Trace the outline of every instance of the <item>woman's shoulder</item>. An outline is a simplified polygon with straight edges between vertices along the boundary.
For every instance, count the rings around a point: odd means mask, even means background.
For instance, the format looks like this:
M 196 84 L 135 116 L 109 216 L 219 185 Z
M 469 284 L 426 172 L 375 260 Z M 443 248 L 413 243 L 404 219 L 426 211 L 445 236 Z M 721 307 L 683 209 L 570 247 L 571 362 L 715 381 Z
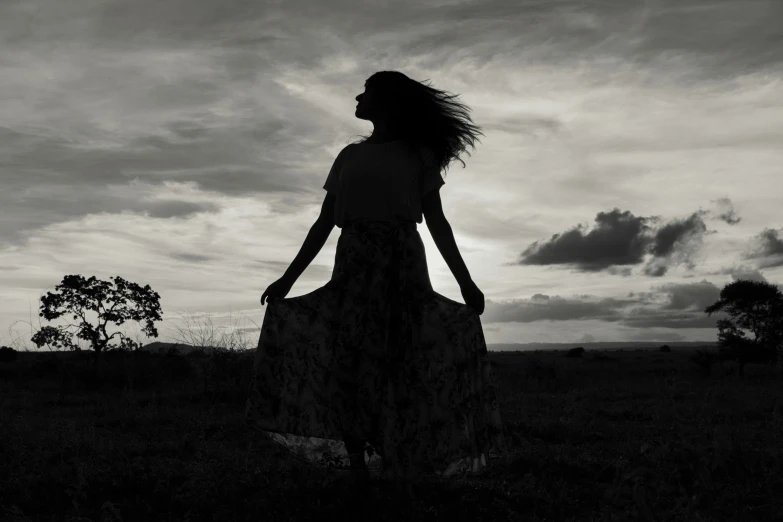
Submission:
M 337 156 L 337 158 L 344 158 L 349 155 L 351 154 L 354 149 L 354 145 L 355 144 L 351 143 L 349 144 L 344 146 L 339 152 Z

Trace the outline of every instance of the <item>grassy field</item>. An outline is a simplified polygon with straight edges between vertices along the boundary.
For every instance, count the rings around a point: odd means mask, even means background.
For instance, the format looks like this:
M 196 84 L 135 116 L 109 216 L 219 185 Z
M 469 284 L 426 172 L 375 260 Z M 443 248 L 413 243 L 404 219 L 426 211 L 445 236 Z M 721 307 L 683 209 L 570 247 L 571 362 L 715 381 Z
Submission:
M 264 442 L 242 422 L 253 352 L 215 352 L 207 355 L 107 354 L 95 363 L 91 353 L 19 353 L 16 362 L 0 363 L 0 519 L 12 521 L 261 520 L 354 520 L 695 521 L 783 521 L 783 383 L 770 366 L 747 365 L 744 378 L 730 373 L 731 365 L 719 366 L 708 377 L 688 359 L 691 353 L 674 349 L 670 354 L 647 351 L 585 352 L 581 358 L 565 358 L 563 352 L 491 353 L 511 452 L 510 459 L 495 460 L 483 476 L 428 480 L 419 486 L 417 500 L 413 501 L 379 479 L 361 491 L 343 483 L 336 472 L 312 468 Z

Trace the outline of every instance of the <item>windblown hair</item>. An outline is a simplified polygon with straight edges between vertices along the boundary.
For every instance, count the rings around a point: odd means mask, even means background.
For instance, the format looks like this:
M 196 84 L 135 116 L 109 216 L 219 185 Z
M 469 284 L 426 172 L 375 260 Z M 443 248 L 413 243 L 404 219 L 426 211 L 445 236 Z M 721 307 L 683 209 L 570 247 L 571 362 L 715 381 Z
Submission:
M 373 74 L 367 81 L 383 101 L 392 120 L 392 125 L 400 131 L 405 141 L 412 146 L 424 147 L 432 153 L 440 171 L 445 171 L 451 161 L 458 159 L 466 167 L 459 155 L 466 150 L 468 144 L 475 149 L 474 144 L 479 134 L 484 135 L 478 126 L 474 125 L 469 115 L 470 108 L 454 100 L 458 96 L 425 85 L 397 71 L 380 71 Z M 370 136 L 364 137 L 355 144 L 364 143 Z

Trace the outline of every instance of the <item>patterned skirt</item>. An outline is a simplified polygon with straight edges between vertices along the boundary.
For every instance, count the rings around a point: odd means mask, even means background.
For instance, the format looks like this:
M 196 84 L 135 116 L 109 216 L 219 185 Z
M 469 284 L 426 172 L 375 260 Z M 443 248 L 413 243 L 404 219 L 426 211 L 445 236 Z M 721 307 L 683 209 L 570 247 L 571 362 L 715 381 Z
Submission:
M 353 221 L 345 224 L 338 239 L 334 269 L 329 283 L 307 294 L 268 302 L 257 348 L 245 418 L 248 425 L 303 459 L 330 467 L 345 468 L 349 462 L 344 439 L 364 441 L 365 461 L 371 470 L 389 477 L 413 480 L 424 475 L 450 476 L 469 467 L 475 472 L 491 458 L 507 453 L 496 389 L 479 316 L 473 310 L 434 291 L 428 274 L 424 245 L 414 222 Z

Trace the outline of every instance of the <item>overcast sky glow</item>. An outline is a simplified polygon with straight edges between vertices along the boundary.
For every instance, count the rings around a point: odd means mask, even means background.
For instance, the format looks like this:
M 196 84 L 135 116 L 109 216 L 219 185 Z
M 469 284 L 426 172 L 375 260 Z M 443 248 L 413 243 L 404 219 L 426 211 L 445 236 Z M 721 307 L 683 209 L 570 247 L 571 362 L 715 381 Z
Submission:
M 283 274 L 302 244 L 326 194 L 322 186 L 338 150 L 373 128 L 354 116 L 355 98 L 375 70 L 396 70 L 459 96 L 485 134 L 476 148 L 451 165 L 441 191 L 444 209 L 471 275 L 488 299 L 482 319 L 487 343 L 535 342 L 715 340 L 715 320 L 703 313 L 724 284 L 741 277 L 783 283 L 783 2 L 776 0 L 709 1 L 695 0 L 400 1 L 88 0 L 6 0 L 0 6 L 0 343 L 31 348 L 29 320 L 38 329 L 38 299 L 70 273 L 106 279 L 116 275 L 158 291 L 164 316 L 158 340 L 168 341 L 169 324 L 180 324 L 175 310 L 211 316 L 219 324 L 228 312 L 249 319 L 249 343 L 254 346 L 265 309 L 258 300 L 267 286 Z M 336 227 L 325 246 L 288 295 L 303 295 L 325 284 L 331 274 L 339 231 Z M 462 303 L 458 286 L 424 224 L 420 226 L 435 291 Z

